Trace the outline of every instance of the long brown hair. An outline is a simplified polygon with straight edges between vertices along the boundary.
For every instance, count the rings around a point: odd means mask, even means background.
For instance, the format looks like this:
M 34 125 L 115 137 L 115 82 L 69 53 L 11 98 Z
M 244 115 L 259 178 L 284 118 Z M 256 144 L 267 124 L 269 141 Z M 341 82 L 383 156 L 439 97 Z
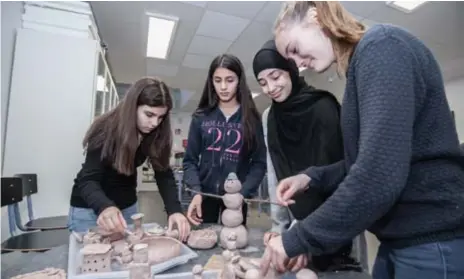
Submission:
M 359 41 L 366 31 L 366 27 L 347 11 L 343 7 L 338 1 L 291 1 L 284 4 L 275 22 L 275 33 L 280 32 L 285 25 L 289 23 L 299 23 L 304 21 L 310 8 L 316 8 L 317 14 L 317 19 L 322 29 L 332 42 L 333 48 L 337 63 L 337 71 L 339 75 L 344 75 L 348 67 L 350 57 L 353 51 L 355 46 Z
M 253 100 L 250 88 L 247 83 L 244 67 L 239 58 L 231 54 L 223 54 L 215 57 L 211 63 L 209 69 L 208 74 L 198 106 L 194 114 L 207 113 L 218 106 L 219 100 L 214 86 L 213 75 L 217 68 L 225 68 L 235 73 L 239 79 L 236 96 L 237 100 L 241 107 L 243 115 L 242 120 L 242 124 L 244 128 L 243 138 L 244 144 L 248 151 L 252 150 L 257 143 L 256 136 L 256 126 L 260 125 L 260 115 Z
M 172 144 L 172 137 L 169 113 L 172 108 L 172 99 L 167 84 L 156 78 L 145 77 L 137 81 L 130 87 L 122 100 L 115 108 L 99 117 L 94 121 L 88 130 L 84 138 L 83 143 L 84 148 L 88 150 L 102 149 L 101 156 L 101 160 L 109 161 L 118 172 L 129 176 L 135 172 L 135 160 L 136 152 L 139 146 L 139 132 L 137 126 L 137 108 L 142 105 L 147 105 L 151 107 L 167 107 L 167 112 L 164 118 L 159 125 L 151 132 L 144 136 L 141 145 L 143 154 L 147 156 L 154 170 L 164 170 L 168 168 Z

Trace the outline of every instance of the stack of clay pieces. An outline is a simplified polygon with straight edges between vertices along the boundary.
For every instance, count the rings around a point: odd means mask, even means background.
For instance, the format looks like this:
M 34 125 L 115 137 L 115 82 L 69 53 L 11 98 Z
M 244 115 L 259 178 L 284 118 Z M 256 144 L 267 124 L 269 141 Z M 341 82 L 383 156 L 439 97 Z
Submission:
M 226 249 L 229 236 L 233 233 L 236 237 L 236 248 L 241 249 L 247 246 L 248 242 L 248 234 L 246 228 L 242 225 L 243 221 L 243 216 L 242 209 L 244 198 L 240 191 L 242 186 L 235 173 L 230 173 L 227 178 L 224 185 L 225 194 L 222 199 L 226 208 L 223 212 L 221 218 L 223 226 L 220 235 L 220 245 Z
M 148 262 L 148 244 L 140 243 L 133 246 L 133 262 L 129 264 L 129 279 L 150 279 L 151 269 L 150 271 L 150 266 Z
M 9 279 L 65 279 L 67 278 L 66 273 L 64 270 L 55 268 L 47 268 L 40 271 L 33 272 L 16 276 Z

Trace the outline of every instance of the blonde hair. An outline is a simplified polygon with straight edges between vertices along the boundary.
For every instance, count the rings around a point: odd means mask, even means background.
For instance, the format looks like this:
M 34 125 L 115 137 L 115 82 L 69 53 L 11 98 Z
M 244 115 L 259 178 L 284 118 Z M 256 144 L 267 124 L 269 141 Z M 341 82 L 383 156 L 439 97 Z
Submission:
M 337 63 L 337 70 L 338 74 L 344 76 L 348 67 L 350 57 L 353 51 L 354 47 L 359 41 L 367 29 L 362 23 L 357 20 L 336 1 L 291 1 L 284 4 L 275 22 L 274 31 L 275 34 L 285 29 L 285 25 L 293 23 L 299 23 L 304 21 L 310 8 L 315 8 L 317 12 L 317 19 L 322 29 L 332 42 L 333 48 Z

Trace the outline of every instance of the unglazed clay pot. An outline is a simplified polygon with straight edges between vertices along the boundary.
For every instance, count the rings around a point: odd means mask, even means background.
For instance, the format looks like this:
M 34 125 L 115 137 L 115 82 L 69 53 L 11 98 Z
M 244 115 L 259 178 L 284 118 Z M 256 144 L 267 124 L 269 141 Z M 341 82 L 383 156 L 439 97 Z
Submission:
M 148 244 L 148 262 L 152 265 L 164 262 L 180 255 L 181 253 L 181 242 L 173 238 L 161 236 L 162 237 L 154 236 L 152 237 L 148 237 L 141 240 L 141 243 L 145 243 Z
M 187 245 L 192 248 L 197 249 L 209 249 L 213 248 L 216 244 L 218 239 L 218 237 L 215 231 L 206 229 L 202 229 L 204 230 L 199 230 L 191 231 L 188 238 Z
M 226 208 L 231 209 L 241 209 L 244 199 L 242 195 L 240 194 L 229 194 L 227 193 L 223 195 L 222 199 L 224 204 Z
M 248 233 L 246 229 L 243 225 L 231 228 L 229 227 L 224 227 L 221 231 L 219 239 L 220 239 L 220 243 L 221 247 L 226 248 L 229 235 L 231 235 L 231 233 L 235 233 L 237 237 L 236 244 L 236 248 L 239 249 L 245 248 L 248 244 Z
M 227 227 L 236 227 L 240 226 L 243 222 L 243 217 L 242 210 L 225 209 L 222 214 L 221 217 L 222 223 Z

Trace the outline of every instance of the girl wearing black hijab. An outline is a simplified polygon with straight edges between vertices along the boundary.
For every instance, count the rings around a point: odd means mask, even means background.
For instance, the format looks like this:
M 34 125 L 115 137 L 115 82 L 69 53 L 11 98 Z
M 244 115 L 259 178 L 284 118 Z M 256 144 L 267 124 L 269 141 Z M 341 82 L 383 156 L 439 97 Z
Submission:
M 287 60 L 278 53 L 273 39 L 264 44 L 255 56 L 253 63 L 254 74 L 264 93 L 273 100 L 272 104 L 263 114 L 264 134 L 268 150 L 267 167 L 270 199 L 275 201 L 276 189 L 278 181 L 297 174 L 311 166 L 328 165 L 343 159 L 343 149 L 340 125 L 340 106 L 334 95 L 327 91 L 317 89 L 307 84 L 303 77 L 299 77 L 299 70 L 294 62 Z M 311 188 L 295 198 L 295 204 L 290 205 L 288 209 L 274 205 L 271 206 L 271 217 L 273 221 L 271 232 L 265 235 L 265 242 L 289 228 L 292 221 L 304 219 L 321 205 L 332 194 L 322 192 Z M 352 243 L 347 243 L 344 247 L 332 254 L 312 257 L 313 268 L 318 271 L 361 270 L 359 264 L 351 258 Z M 304 255 L 291 260 L 287 268 L 296 270 L 302 268 L 309 261 Z

